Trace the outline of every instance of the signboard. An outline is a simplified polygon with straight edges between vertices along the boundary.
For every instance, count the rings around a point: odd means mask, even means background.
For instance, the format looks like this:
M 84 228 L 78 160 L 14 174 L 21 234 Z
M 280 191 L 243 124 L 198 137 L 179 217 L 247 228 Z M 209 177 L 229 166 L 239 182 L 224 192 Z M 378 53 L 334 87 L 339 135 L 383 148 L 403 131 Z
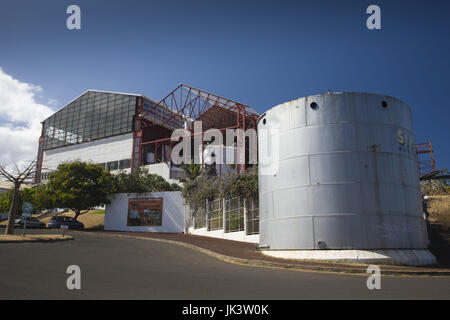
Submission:
M 23 215 L 26 216 L 31 216 L 31 212 L 32 213 L 34 208 L 32 203 L 28 202 L 24 202 L 21 207 Z
M 29 217 L 33 216 L 30 214 L 32 213 L 34 208 L 32 203 L 28 202 L 24 202 L 22 205 L 21 210 L 22 208 L 22 216 L 25 217 Z M 23 234 L 21 235 L 25 236 L 25 232 L 27 221 L 27 219 L 24 219 Z
M 128 207 L 127 226 L 162 226 L 162 210 L 163 198 L 130 198 L 128 203 Z

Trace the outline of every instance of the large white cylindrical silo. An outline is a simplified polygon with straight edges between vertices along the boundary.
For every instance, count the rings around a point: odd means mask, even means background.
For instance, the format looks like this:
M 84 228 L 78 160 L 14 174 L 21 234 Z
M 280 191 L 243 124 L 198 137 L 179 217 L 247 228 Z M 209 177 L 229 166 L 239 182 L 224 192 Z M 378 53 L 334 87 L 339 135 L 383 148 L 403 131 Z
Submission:
M 412 120 L 410 108 L 400 100 L 388 96 L 362 93 L 330 93 L 302 98 L 281 104 L 271 109 L 261 116 L 258 122 L 260 215 L 260 247 L 272 250 L 281 250 L 418 249 L 426 249 L 428 240 L 425 222 L 423 218 Z

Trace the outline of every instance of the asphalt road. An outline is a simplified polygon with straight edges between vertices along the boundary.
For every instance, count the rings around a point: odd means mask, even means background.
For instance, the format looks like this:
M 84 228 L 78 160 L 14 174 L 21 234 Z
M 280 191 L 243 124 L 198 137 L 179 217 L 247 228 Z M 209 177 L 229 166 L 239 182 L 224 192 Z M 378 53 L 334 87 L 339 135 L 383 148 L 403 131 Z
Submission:
M 117 238 L 91 233 L 73 233 L 76 240 L 50 243 L 32 243 L 0 244 L 0 299 L 227 299 L 256 299 L 426 299 L 450 299 L 450 277 L 415 277 L 390 277 L 386 276 L 381 278 L 381 290 L 368 290 L 366 286 L 367 277 L 353 275 L 310 273 L 288 270 L 250 267 L 230 264 L 181 246 L 153 241 Z M 68 290 L 66 284 L 69 275 L 65 272 L 69 265 L 78 265 L 81 269 L 81 290 Z

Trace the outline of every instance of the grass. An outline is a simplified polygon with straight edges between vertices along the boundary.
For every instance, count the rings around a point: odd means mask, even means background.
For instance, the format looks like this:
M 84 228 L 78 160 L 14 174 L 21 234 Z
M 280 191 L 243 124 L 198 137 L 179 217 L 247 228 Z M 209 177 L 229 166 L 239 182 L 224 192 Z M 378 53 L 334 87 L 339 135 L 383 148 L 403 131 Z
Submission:
M 69 240 L 73 239 L 73 237 L 66 235 L 64 237 L 60 234 L 56 235 L 52 234 L 32 235 L 24 235 L 26 236 L 18 235 L 2 235 L 4 234 L 0 235 L 0 243 L 3 242 L 29 242 L 46 241 L 65 240 Z
M 104 210 L 93 210 L 81 215 L 77 218 L 78 221 L 83 223 L 85 228 L 85 230 L 103 230 L 104 224 Z M 47 217 L 40 220 L 41 221 L 47 224 L 50 221 L 51 217 Z M 67 212 L 67 213 L 62 214 L 62 216 L 66 216 L 73 217 L 75 213 L 71 212 Z
M 429 210 L 430 214 L 430 221 L 434 223 L 438 223 L 448 227 L 450 227 L 450 195 L 442 195 L 438 196 L 430 196 L 429 203 L 431 207 Z

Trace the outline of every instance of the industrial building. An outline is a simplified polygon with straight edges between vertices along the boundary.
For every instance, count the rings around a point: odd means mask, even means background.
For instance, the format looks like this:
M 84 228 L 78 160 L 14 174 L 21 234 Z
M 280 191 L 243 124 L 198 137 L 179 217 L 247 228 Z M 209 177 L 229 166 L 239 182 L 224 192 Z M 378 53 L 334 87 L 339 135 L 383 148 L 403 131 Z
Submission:
M 40 182 L 63 161 L 78 159 L 103 164 L 107 170 L 134 170 L 142 166 L 172 182 L 179 178 L 182 170 L 172 162 L 172 150 L 176 143 L 170 138 L 176 128 L 189 131 L 188 139 L 194 139 L 194 121 L 202 121 L 202 137 L 208 129 L 214 128 L 223 131 L 227 129 L 258 130 L 259 199 L 218 199 L 208 202 L 201 215 L 190 216 L 182 203 L 180 194 L 148 194 L 141 198 L 137 195 L 121 195 L 106 209 L 105 228 L 111 230 L 171 232 L 188 232 L 194 234 L 257 243 L 265 254 L 281 258 L 334 260 L 375 263 L 421 265 L 435 262 L 434 256 L 427 250 L 428 238 L 420 200 L 419 167 L 410 109 L 403 101 L 387 96 L 363 93 L 329 93 L 297 99 L 279 105 L 269 110 L 261 116 L 249 106 L 181 84 L 159 102 L 142 95 L 88 90 L 44 121 L 39 146 L 36 183 Z M 244 150 L 245 161 L 232 167 L 227 164 L 220 164 L 216 172 L 217 176 L 231 171 L 240 172 L 246 171 L 249 146 L 243 135 L 241 142 L 222 146 L 231 150 L 234 158 Z M 202 143 L 194 148 L 202 160 L 207 144 Z M 231 215 L 236 216 L 237 225 L 230 225 Z
M 171 141 L 171 134 L 176 129 L 186 129 L 192 132 L 194 121 L 202 120 L 202 134 L 210 128 L 215 128 L 223 131 L 230 128 L 239 128 L 245 131 L 249 128 L 256 128 L 258 113 L 248 106 L 223 97 L 181 84 L 159 102 L 145 96 L 136 94 L 89 90 L 79 96 L 42 122 L 42 132 L 39 142 L 35 183 L 39 183 L 47 178 L 48 173 L 56 169 L 59 163 L 76 159 L 83 161 L 90 161 L 103 165 L 108 171 L 125 170 L 133 171 L 143 165 L 152 173 L 159 174 L 171 183 L 182 176 L 182 170 L 171 162 L 172 147 L 178 142 Z M 234 170 L 240 172 L 245 170 L 245 161 L 232 169 L 226 164 L 218 165 L 217 175 Z M 198 152 L 201 160 L 205 146 L 202 144 Z M 236 145 L 228 146 L 237 154 Z M 247 148 L 244 140 L 242 145 Z M 189 138 L 193 139 L 193 133 Z

